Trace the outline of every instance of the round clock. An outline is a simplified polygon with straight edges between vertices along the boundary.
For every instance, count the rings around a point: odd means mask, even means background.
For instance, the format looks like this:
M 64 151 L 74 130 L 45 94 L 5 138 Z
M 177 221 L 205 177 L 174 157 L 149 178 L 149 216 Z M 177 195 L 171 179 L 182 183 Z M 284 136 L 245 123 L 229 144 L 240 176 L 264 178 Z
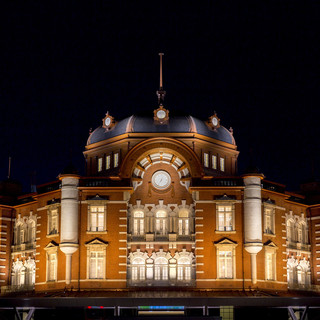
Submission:
M 108 127 L 110 125 L 111 121 L 111 119 L 109 117 L 105 119 L 105 125 Z
M 157 116 L 160 120 L 161 119 L 165 118 L 166 114 L 167 113 L 163 110 L 158 110 L 157 112 Z
M 154 173 L 152 177 L 152 185 L 156 188 L 162 190 L 163 190 L 169 187 L 171 183 L 171 177 L 169 173 L 163 170 L 159 170 Z
M 218 124 L 218 120 L 215 116 L 214 118 L 213 116 L 212 121 L 213 126 L 215 126 L 215 128 Z

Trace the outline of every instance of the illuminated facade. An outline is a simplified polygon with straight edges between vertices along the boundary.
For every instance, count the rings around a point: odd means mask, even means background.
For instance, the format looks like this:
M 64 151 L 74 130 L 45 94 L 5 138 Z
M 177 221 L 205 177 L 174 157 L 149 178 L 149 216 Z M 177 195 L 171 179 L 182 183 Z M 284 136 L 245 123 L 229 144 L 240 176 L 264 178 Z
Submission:
M 317 249 L 320 245 L 320 214 L 319 205 L 307 205 L 303 196 L 286 192 L 284 186 L 266 180 L 262 174 L 251 168 L 241 177 L 237 173 L 237 162 L 238 152 L 232 129 L 228 130 L 220 124 L 220 120 L 215 113 L 206 122 L 192 117 L 170 117 L 169 112 L 163 105 L 164 91 L 160 83 L 158 108 L 150 112 L 150 118 L 133 116 L 117 121 L 107 112 L 102 124 L 90 134 L 84 153 L 86 164 L 86 176 L 79 176 L 71 166 L 61 173 L 58 180 L 38 187 L 37 192 L 18 197 L 13 204 L 3 195 L 0 207 L 0 284 L 3 292 L 25 290 L 46 291 L 70 288 L 85 290 L 106 289 L 120 289 L 140 287 L 168 287 L 224 290 L 258 288 L 262 290 L 284 290 L 293 289 L 318 290 L 320 275 L 320 253 Z M 7 194 L 3 183 L 2 195 Z

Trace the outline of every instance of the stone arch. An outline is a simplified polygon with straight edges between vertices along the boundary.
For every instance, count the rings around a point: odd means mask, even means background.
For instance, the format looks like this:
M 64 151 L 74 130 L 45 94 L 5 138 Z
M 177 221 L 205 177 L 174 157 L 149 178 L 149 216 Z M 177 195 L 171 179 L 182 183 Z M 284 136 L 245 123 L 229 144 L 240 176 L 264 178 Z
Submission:
M 170 138 L 163 138 L 151 138 L 139 143 L 129 151 L 122 162 L 120 169 L 120 178 L 134 178 L 138 183 L 143 177 L 144 171 L 154 164 L 156 163 L 163 162 L 173 166 L 178 172 L 181 180 L 190 182 L 190 177 L 200 177 L 204 176 L 204 172 L 201 163 L 196 154 L 190 147 L 178 140 Z

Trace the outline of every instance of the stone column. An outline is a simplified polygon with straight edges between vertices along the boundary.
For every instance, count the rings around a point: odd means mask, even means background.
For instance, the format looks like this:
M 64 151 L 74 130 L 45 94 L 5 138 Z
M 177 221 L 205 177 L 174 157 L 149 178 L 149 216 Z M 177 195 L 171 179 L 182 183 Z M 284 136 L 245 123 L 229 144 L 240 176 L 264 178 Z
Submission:
M 71 174 L 63 174 L 59 176 L 59 177 L 62 182 L 61 195 L 61 228 L 60 241 L 61 239 L 60 247 L 61 251 L 65 253 L 66 257 L 66 284 L 70 284 L 71 280 L 72 260 L 72 254 L 77 251 L 79 246 L 78 241 L 79 241 L 78 230 L 79 209 L 78 198 L 78 192 L 79 176 Z
M 262 228 L 261 205 L 261 180 L 264 176 L 261 174 L 254 173 L 256 174 L 247 174 L 243 176 L 245 186 L 244 191 L 244 227 L 245 241 L 244 246 L 246 251 L 250 253 L 251 259 L 251 273 L 252 283 L 256 285 L 257 279 L 257 271 L 256 256 L 258 252 L 260 252 L 263 246 L 262 241 Z

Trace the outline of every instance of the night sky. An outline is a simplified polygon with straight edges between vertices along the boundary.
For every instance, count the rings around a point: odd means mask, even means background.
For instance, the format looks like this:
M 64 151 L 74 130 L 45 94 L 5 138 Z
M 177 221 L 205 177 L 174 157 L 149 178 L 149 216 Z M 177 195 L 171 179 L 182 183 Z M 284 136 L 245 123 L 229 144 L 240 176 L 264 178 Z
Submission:
M 156 91 L 159 85 L 159 52 L 164 52 L 164 88 L 167 92 L 164 106 L 170 110 L 170 116 L 188 114 L 206 120 L 215 110 L 226 128 L 232 127 L 239 151 L 239 170 L 240 174 L 252 160 L 269 180 L 285 184 L 289 190 L 297 190 L 301 182 L 320 175 L 319 139 L 320 77 L 320 1 L 167 1 L 87 1 L 85 5 L 80 1 L 6 1 L 1 3 L 0 72 L 0 180 L 7 179 L 8 157 L 12 155 L 12 177 L 21 181 L 26 192 L 30 192 L 30 176 L 35 175 L 37 185 L 54 180 L 71 159 L 83 175 L 84 165 L 83 153 L 90 128 L 98 127 L 107 110 L 117 120 L 135 114 L 152 115 L 157 105 Z

